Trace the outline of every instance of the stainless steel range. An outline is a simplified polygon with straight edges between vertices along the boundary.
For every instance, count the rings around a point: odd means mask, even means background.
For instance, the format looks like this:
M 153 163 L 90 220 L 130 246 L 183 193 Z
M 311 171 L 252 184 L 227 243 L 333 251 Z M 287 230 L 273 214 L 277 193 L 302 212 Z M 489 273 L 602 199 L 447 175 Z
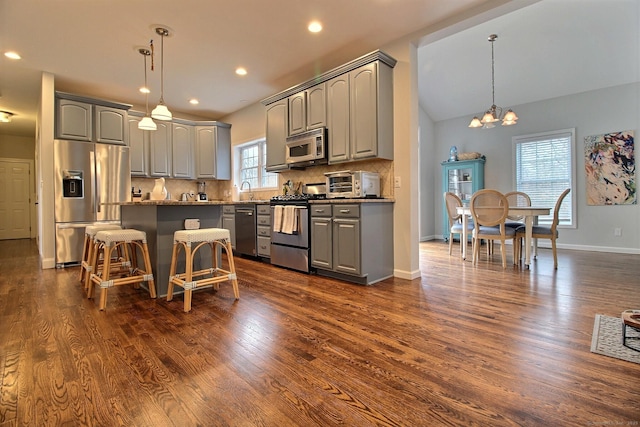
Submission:
M 277 196 L 270 199 L 272 224 L 271 245 L 271 264 L 307 273 L 310 273 L 310 229 L 309 200 L 323 198 L 325 194 L 302 194 L 298 195 Z

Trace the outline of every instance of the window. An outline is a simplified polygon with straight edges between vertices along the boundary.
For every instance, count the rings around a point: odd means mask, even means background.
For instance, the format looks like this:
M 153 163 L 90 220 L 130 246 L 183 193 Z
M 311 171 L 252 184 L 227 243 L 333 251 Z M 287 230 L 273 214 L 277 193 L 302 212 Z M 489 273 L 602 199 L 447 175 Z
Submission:
M 238 162 L 238 187 L 240 187 L 242 182 L 247 181 L 251 185 L 251 189 L 272 188 L 277 188 L 277 174 L 266 171 L 266 139 L 261 139 L 238 146 L 236 151 Z
M 553 208 L 559 196 L 566 189 L 572 187 L 574 172 L 573 150 L 575 135 L 575 129 L 563 130 L 532 135 L 517 136 L 513 138 L 515 188 L 526 193 L 530 196 L 533 206 L 548 206 Z M 575 226 L 574 197 L 567 197 L 561 206 L 559 217 L 559 225 L 570 226 Z M 551 224 L 553 217 L 553 209 L 550 215 L 539 217 L 539 224 Z

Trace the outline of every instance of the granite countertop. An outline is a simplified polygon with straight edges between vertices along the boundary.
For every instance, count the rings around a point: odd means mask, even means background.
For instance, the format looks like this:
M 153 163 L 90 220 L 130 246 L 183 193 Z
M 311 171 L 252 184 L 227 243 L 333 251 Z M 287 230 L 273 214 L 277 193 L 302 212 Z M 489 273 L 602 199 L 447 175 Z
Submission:
M 269 204 L 271 200 L 243 200 L 239 201 L 221 200 L 197 201 L 160 200 L 144 200 L 140 201 L 121 202 L 107 203 L 104 205 L 118 205 L 122 206 L 141 205 L 176 206 L 197 206 L 220 205 L 258 204 Z M 322 199 L 310 200 L 309 203 L 314 204 L 342 204 L 375 203 L 394 203 L 396 199 L 390 198 L 342 198 L 338 199 Z
M 386 198 L 342 198 L 322 199 L 310 200 L 309 202 L 312 204 L 354 204 L 365 203 L 395 203 L 395 199 L 391 198 Z
M 143 200 L 141 201 L 118 202 L 110 203 L 105 203 L 105 205 L 109 204 L 114 205 L 128 206 L 133 205 L 151 205 L 174 206 L 196 206 L 219 205 L 253 204 L 268 204 L 270 200 L 252 200 L 232 201 L 220 200 L 198 201 L 161 200 Z

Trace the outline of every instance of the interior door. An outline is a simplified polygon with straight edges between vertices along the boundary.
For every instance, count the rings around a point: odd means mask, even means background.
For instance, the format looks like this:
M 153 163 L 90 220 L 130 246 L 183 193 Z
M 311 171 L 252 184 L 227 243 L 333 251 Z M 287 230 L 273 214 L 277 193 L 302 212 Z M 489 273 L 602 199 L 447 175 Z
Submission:
M 29 187 L 30 175 L 30 171 L 29 162 L 0 160 L 0 240 L 30 238 L 30 191 Z

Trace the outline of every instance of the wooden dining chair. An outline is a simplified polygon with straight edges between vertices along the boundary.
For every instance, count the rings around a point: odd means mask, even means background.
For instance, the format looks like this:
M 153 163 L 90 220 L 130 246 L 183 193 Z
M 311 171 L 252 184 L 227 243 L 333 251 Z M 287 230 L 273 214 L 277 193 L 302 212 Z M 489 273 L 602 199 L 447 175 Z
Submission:
M 556 241 L 558 237 L 558 232 L 557 228 L 559 221 L 559 212 L 563 201 L 570 191 L 569 187 L 559 196 L 554 207 L 553 220 L 551 226 L 542 226 L 534 225 L 532 229 L 532 238 L 537 239 L 550 239 L 554 261 L 554 269 L 558 269 L 557 254 Z M 514 246 L 514 252 L 517 249 L 516 259 L 520 260 L 522 251 L 522 242 L 525 238 L 526 232 L 525 227 L 523 226 L 516 229 L 516 246 Z
M 451 192 L 444 192 L 443 196 L 448 215 L 450 233 L 449 238 L 449 255 L 452 255 L 453 234 L 458 234 L 460 241 L 460 250 L 462 254 L 463 243 L 465 246 L 468 242 L 462 240 L 463 226 L 461 219 L 462 215 L 457 213 L 456 208 L 463 206 L 461 199 L 455 194 Z M 470 235 L 473 228 L 473 221 L 468 221 L 468 231 Z
M 531 207 L 531 200 L 529 196 L 525 193 L 520 191 L 512 191 L 504 194 L 510 206 L 514 206 Z M 505 224 L 506 227 L 517 228 L 523 225 L 524 215 L 514 215 L 512 214 L 507 216 L 507 220 Z
M 506 227 L 505 224 L 509 209 L 509 205 L 507 199 L 501 192 L 490 189 L 484 189 L 474 193 L 470 202 L 470 207 L 474 223 L 474 227 L 472 236 L 473 258 L 473 264 L 476 265 L 479 258 L 481 240 L 487 240 L 488 243 L 497 240 L 501 242 L 502 267 L 506 269 L 506 239 L 513 239 L 515 244 L 515 229 Z

